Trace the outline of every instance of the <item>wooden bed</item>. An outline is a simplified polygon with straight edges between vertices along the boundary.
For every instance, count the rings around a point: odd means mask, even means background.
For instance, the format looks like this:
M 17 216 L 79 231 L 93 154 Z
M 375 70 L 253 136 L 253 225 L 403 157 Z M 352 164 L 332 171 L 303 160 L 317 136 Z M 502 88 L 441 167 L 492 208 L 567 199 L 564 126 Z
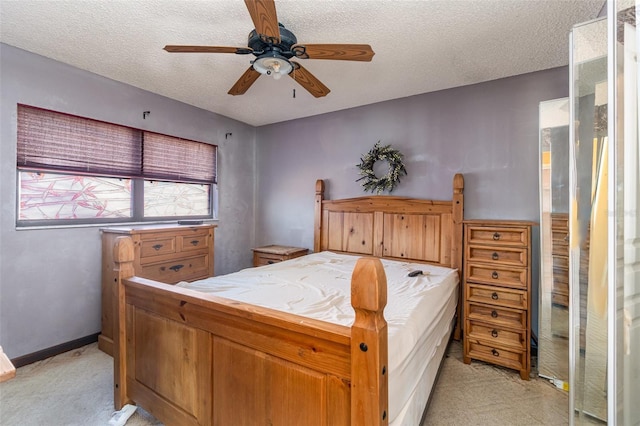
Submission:
M 118 237 L 114 247 L 116 266 L 117 333 L 114 337 L 114 397 L 116 410 L 129 402 L 141 406 L 167 425 L 383 425 L 389 422 L 387 403 L 387 326 L 383 315 L 387 294 L 385 272 L 378 257 L 433 263 L 462 270 L 463 176 L 457 173 L 453 181 L 453 196 L 451 201 L 434 201 L 391 196 L 370 196 L 339 200 L 324 200 L 324 183 L 319 180 L 316 185 L 314 251 L 327 250 L 364 255 L 356 264 L 351 283 L 351 303 L 355 311 L 355 320 L 351 328 L 218 297 L 133 276 L 133 243 L 129 237 Z M 459 302 L 456 332 L 459 337 Z

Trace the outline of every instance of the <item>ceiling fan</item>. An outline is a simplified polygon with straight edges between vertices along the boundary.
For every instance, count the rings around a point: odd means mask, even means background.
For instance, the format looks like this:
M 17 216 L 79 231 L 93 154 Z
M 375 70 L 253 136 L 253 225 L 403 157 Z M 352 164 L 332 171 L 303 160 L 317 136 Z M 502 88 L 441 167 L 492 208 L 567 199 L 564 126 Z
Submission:
M 244 0 L 255 27 L 248 35 L 248 47 L 173 45 L 164 46 L 165 51 L 175 53 L 230 53 L 242 55 L 253 54 L 256 58 L 250 66 L 228 92 L 232 95 L 243 95 L 261 75 L 269 75 L 277 79 L 284 75 L 288 75 L 301 85 L 315 97 L 324 97 L 331 91 L 312 74 L 299 63 L 290 59 L 323 59 L 357 61 L 370 61 L 375 53 L 368 44 L 306 44 L 298 43 L 295 35 L 278 22 L 274 0 Z

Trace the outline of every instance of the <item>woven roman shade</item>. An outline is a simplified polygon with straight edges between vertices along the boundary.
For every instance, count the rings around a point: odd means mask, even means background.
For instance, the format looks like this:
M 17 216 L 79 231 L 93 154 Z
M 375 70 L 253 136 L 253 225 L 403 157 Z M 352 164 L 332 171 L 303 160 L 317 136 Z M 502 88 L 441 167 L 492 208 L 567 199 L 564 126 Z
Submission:
M 101 176 L 138 177 L 142 175 L 142 134 L 139 130 L 117 125 L 22 105 L 18 105 L 17 134 L 17 168 L 28 169 L 71 172 Z
M 178 182 L 211 184 L 217 183 L 216 166 L 217 146 L 84 118 L 18 104 L 17 137 L 17 167 L 22 170 L 55 171 L 96 176 L 107 176 Z
M 143 148 L 143 174 L 145 179 L 212 184 L 216 182 L 216 146 L 212 145 L 144 131 Z

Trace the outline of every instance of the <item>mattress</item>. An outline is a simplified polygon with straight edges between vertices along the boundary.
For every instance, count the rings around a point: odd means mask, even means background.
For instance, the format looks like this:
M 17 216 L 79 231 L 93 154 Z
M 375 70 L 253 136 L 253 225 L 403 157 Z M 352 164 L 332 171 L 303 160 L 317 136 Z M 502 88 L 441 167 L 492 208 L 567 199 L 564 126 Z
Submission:
M 381 259 L 387 279 L 388 301 L 384 313 L 388 326 L 389 418 L 392 425 L 417 424 L 429 394 L 437 368 L 442 356 L 442 345 L 446 343 L 457 301 L 458 275 L 456 270 L 439 266 Z M 270 265 L 246 269 L 230 274 L 188 283 L 182 282 L 179 286 L 243 302 L 288 312 L 340 325 L 351 326 L 356 316 L 350 302 L 350 286 L 352 273 L 359 256 L 341 254 L 325 251 Z M 420 269 L 424 274 L 409 278 L 407 273 Z

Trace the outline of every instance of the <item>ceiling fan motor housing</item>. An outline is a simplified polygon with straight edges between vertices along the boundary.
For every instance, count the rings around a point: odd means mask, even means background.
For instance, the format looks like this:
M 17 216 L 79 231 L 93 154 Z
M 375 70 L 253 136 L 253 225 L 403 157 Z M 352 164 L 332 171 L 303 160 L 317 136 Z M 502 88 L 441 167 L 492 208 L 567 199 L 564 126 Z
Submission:
M 289 59 L 295 56 L 294 52 L 291 51 L 291 47 L 297 43 L 297 39 L 295 35 L 281 24 L 279 24 L 280 39 L 279 43 L 275 42 L 278 40 L 263 40 L 256 30 L 252 30 L 248 37 L 248 46 L 253 50 L 253 54 L 257 57 L 269 52 L 275 52 L 284 57 Z

